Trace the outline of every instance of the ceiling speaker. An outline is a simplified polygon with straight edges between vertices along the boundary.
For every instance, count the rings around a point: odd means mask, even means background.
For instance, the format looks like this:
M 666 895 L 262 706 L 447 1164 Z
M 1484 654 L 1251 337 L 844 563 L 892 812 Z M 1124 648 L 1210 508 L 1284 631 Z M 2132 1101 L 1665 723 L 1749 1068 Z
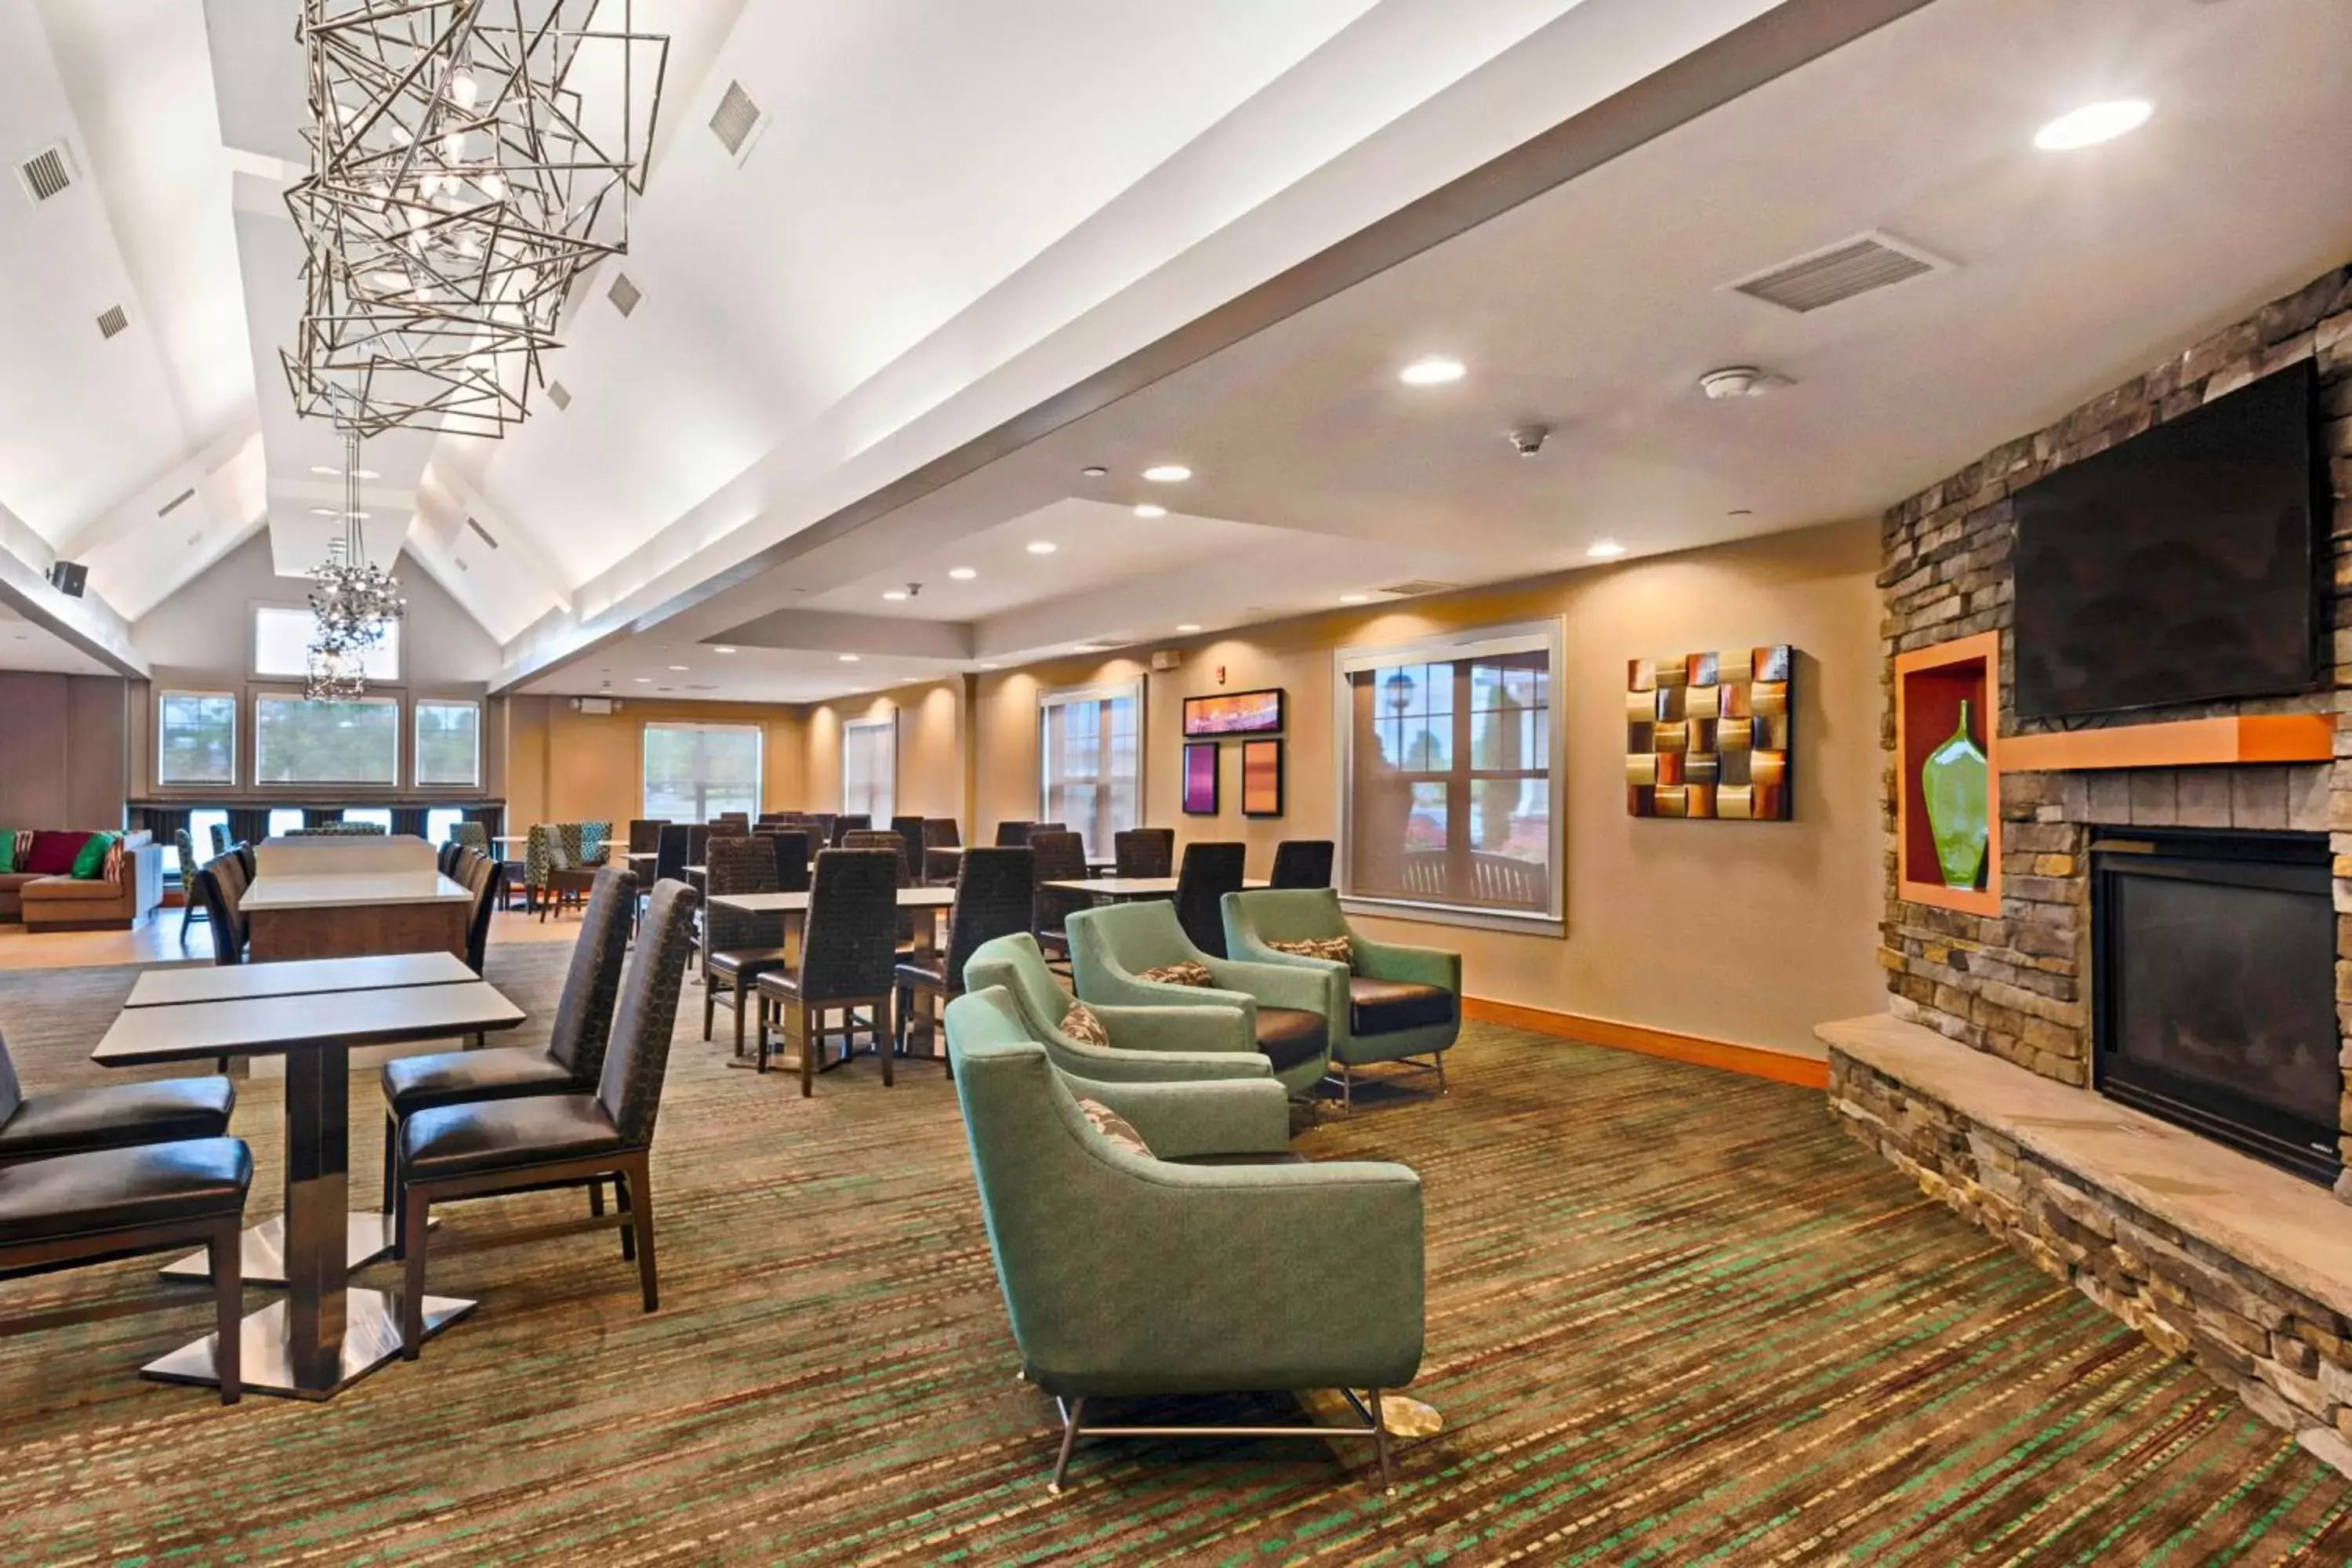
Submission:
M 48 580 L 51 585 L 68 597 L 79 598 L 84 595 L 88 570 L 83 564 L 59 560 L 52 564 L 48 574 Z

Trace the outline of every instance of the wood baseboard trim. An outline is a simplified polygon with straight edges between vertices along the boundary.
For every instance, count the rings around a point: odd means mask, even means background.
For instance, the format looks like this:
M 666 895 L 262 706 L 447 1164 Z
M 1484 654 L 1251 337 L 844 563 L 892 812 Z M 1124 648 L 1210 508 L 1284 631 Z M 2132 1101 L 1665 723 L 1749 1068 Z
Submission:
M 1773 1050 L 1609 1020 L 1466 995 L 1463 999 L 1465 1019 L 1493 1022 L 1588 1044 L 1658 1057 L 1824 1091 L 1829 1082 L 1827 1063 Z

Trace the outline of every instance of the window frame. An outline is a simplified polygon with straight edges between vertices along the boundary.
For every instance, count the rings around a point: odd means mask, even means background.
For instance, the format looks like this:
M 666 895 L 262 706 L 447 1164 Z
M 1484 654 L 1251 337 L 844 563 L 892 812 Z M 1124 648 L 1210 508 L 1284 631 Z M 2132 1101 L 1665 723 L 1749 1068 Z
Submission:
M 276 683 L 304 680 L 308 669 L 264 671 L 259 666 L 260 638 L 260 615 L 265 612 L 289 613 L 309 617 L 315 626 L 316 613 L 307 602 L 296 603 L 280 600 L 254 600 L 247 603 L 246 621 L 247 642 L 246 674 L 249 682 Z M 389 676 L 367 676 L 364 682 L 371 689 L 398 688 L 404 684 L 407 667 L 407 639 L 404 623 L 394 622 L 394 672 Z
M 1343 646 L 1333 654 L 1332 688 L 1337 834 L 1335 883 L 1343 910 L 1352 914 L 1559 937 L 1566 936 L 1566 716 L 1562 674 L 1565 654 L 1564 620 L 1554 618 L 1475 628 L 1394 644 Z M 1355 718 L 1350 677 L 1367 670 L 1414 663 L 1474 661 L 1480 657 L 1539 651 L 1547 654 L 1549 700 L 1549 752 L 1545 772 L 1549 800 L 1547 855 L 1548 905 L 1543 911 L 1518 911 L 1356 892 L 1353 889 Z
M 1124 699 L 1132 700 L 1137 718 L 1133 785 L 1134 816 L 1128 827 L 1142 826 L 1149 820 L 1147 794 L 1149 731 L 1147 711 L 1148 680 L 1140 676 L 1131 680 L 1097 683 L 1087 686 L 1039 690 L 1036 700 L 1036 739 L 1037 821 L 1055 819 L 1050 805 L 1052 784 L 1048 771 L 1051 762 L 1049 710 L 1055 708 Z M 1080 833 L 1090 858 L 1108 854 L 1109 847 L 1095 845 L 1089 825 L 1073 825 L 1073 830 Z
M 651 732 L 657 729 L 751 733 L 756 747 L 751 784 L 752 802 L 750 814 L 755 821 L 764 807 L 767 726 L 755 722 L 648 719 L 642 721 L 639 728 L 638 767 L 641 815 L 650 819 L 654 815 L 647 798 L 648 780 L 646 770 Z M 696 790 L 702 815 L 690 820 L 708 823 L 710 814 L 705 781 L 697 780 Z
M 410 742 L 408 782 L 413 791 L 453 789 L 478 790 L 483 787 L 485 705 L 478 699 L 457 697 L 413 696 L 409 697 L 407 722 Z M 425 708 L 470 708 L 475 715 L 472 775 L 465 781 L 423 778 L 421 767 L 424 753 L 422 721 Z
M 395 717 L 391 730 L 394 752 L 390 780 L 321 779 L 285 782 L 265 779 L 262 752 L 261 705 L 269 701 L 309 702 L 299 689 L 257 689 L 251 693 L 252 732 L 251 753 L 255 790 L 276 793 L 313 792 L 325 788 L 397 795 L 402 792 L 407 761 L 401 744 L 406 724 L 406 700 L 397 691 L 373 692 L 351 700 L 357 704 L 393 708 Z
M 153 740 L 155 784 L 158 791 L 232 791 L 237 789 L 245 727 L 243 693 L 234 690 L 176 688 L 155 690 Z M 173 697 L 226 700 L 230 706 L 229 778 L 226 781 L 178 781 L 163 777 L 166 752 L 164 741 L 163 703 Z
M 896 709 L 885 715 L 843 721 L 840 753 L 840 799 L 844 814 L 856 810 L 850 799 L 851 732 L 887 732 L 888 739 L 888 776 L 883 785 L 887 809 L 877 812 L 867 809 L 875 827 L 887 827 L 897 804 L 898 764 L 898 726 Z

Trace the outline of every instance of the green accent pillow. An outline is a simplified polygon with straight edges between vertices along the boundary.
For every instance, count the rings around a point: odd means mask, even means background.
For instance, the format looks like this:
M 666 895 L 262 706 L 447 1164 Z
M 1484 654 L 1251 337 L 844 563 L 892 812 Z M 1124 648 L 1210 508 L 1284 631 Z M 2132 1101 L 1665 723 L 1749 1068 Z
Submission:
M 15 855 L 16 837 L 15 830 L 0 829 L 0 874 L 6 874 L 15 872 Z
M 72 879 L 88 880 L 99 879 L 117 836 L 107 832 L 92 833 L 77 856 L 71 873 Z

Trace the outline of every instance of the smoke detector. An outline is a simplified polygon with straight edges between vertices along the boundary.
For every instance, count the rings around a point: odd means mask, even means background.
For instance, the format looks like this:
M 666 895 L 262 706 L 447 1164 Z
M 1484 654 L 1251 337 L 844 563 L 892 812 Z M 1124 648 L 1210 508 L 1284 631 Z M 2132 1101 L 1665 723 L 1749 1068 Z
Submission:
M 1722 367 L 1707 372 L 1698 378 L 1698 387 L 1709 400 L 1723 400 L 1759 396 L 1792 384 L 1789 378 L 1749 365 Z
M 1540 452 L 1551 432 L 1549 426 L 1541 425 L 1530 425 L 1513 429 L 1507 433 L 1507 437 L 1517 455 L 1524 458 L 1536 456 Z

